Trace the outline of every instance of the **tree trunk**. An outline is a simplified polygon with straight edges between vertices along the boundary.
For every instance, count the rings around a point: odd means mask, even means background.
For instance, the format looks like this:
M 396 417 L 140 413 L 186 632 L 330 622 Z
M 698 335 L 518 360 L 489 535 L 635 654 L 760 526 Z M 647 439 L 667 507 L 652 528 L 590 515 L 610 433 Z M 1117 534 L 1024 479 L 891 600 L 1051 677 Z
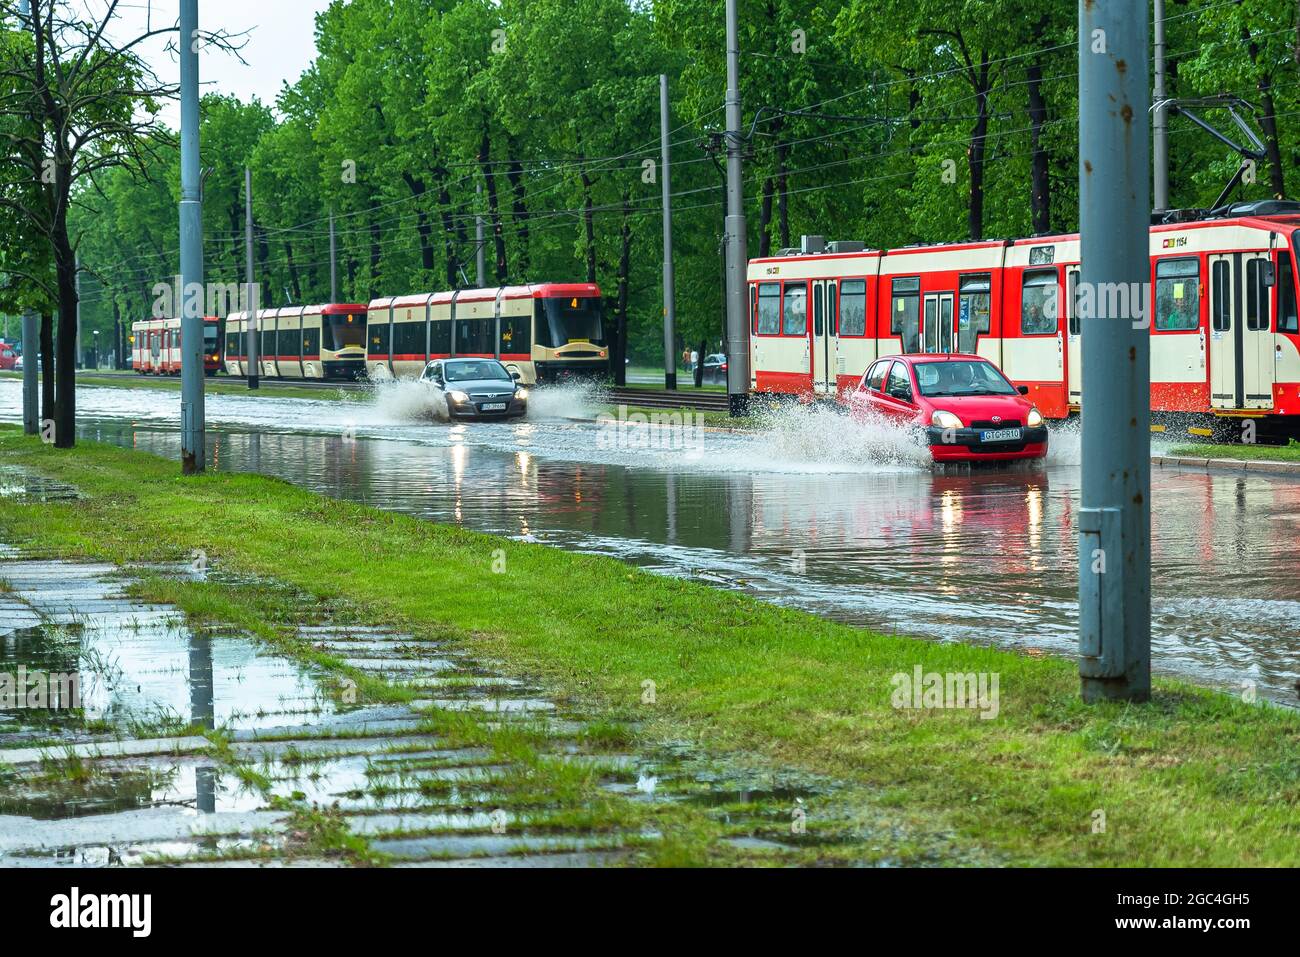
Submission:
M 52 422 L 56 419 L 54 328 L 57 316 L 42 314 L 40 318 L 39 343 L 41 374 L 41 418 L 43 422 Z
M 420 247 L 422 267 L 427 273 L 432 273 L 435 267 L 435 261 L 432 240 L 432 231 L 425 212 L 416 206 L 417 233 Z M 418 198 L 423 196 L 426 191 L 426 186 L 423 181 L 407 172 L 403 172 L 402 177 L 412 195 Z
M 1048 154 L 1042 140 L 1042 133 L 1047 120 L 1047 107 L 1042 92 L 1042 68 L 1037 62 L 1031 62 L 1027 68 L 1027 86 L 1030 118 L 1031 162 L 1031 207 L 1032 231 L 1038 235 L 1051 232 L 1051 203 Z
M 75 256 L 67 236 L 65 215 L 60 213 L 56 218 L 53 240 L 54 247 L 59 308 L 58 334 L 55 344 L 55 401 L 54 405 L 55 447 L 67 449 L 75 447 L 76 405 L 76 390 L 77 310 L 76 269 Z
M 630 223 L 630 197 L 625 189 L 622 199 L 622 217 L 620 235 L 620 254 L 617 283 L 616 320 L 616 337 L 617 349 L 614 357 L 614 380 L 616 385 L 621 386 L 626 384 L 626 362 L 628 331 L 628 311 L 632 233 Z
M 434 173 L 437 180 L 438 188 L 439 215 L 442 227 L 448 289 L 459 289 L 459 257 L 457 252 L 456 235 L 452 218 L 452 202 L 449 190 L 447 169 L 439 168 Z
M 585 236 L 585 250 L 587 282 L 595 284 L 597 276 L 596 250 L 595 245 L 593 204 L 591 191 L 593 183 L 586 172 L 585 163 L 585 156 L 579 154 L 579 162 L 584 164 L 581 168 L 580 178 L 582 183 L 583 199 L 583 217 Z
M 507 174 L 512 193 L 512 219 L 516 229 L 517 269 L 516 275 L 521 282 L 529 279 L 530 265 L 529 230 L 528 223 L 529 215 L 525 200 L 525 187 L 522 167 L 518 160 L 514 159 L 510 163 Z M 511 139 L 507 144 L 512 155 L 517 155 L 517 144 Z
M 787 157 L 788 147 L 786 143 L 782 142 L 777 145 L 777 178 L 779 235 L 781 248 L 789 248 L 791 244 L 790 237 L 787 180 Z
M 1259 118 L 1264 137 L 1270 184 L 1270 188 L 1275 197 L 1282 199 L 1285 195 L 1285 180 L 1279 142 L 1279 134 L 1273 92 L 1272 76 L 1268 70 L 1261 70 L 1256 86 L 1261 93 L 1261 112 Z M 1246 44 L 1251 63 L 1259 69 L 1259 49 L 1257 44 L 1252 38 L 1248 28 L 1243 27 L 1241 33 L 1242 39 Z
M 770 256 L 771 248 L 770 223 L 771 225 L 774 184 L 773 178 L 769 176 L 764 181 L 761 200 L 759 233 L 760 241 L 760 257 Z
M 291 290 L 296 304 L 303 304 L 303 299 L 298 271 L 293 258 L 293 249 L 291 243 L 286 240 L 284 244 L 286 256 L 286 265 L 289 273 Z
M 497 276 L 498 285 L 504 285 L 507 277 L 507 265 L 505 244 L 497 194 L 496 175 L 490 160 L 491 141 L 488 132 L 484 131 L 480 140 L 479 159 L 483 172 L 489 208 L 489 218 L 493 236 L 495 255 L 495 269 Z
M 977 119 L 971 133 L 968 160 L 970 179 L 968 230 L 970 240 L 977 241 L 982 239 L 984 195 L 983 183 L 986 157 L 986 139 L 988 123 L 989 95 L 988 79 L 989 73 L 988 53 L 982 54 L 982 61 L 978 75 L 972 69 L 971 77 L 977 100 Z

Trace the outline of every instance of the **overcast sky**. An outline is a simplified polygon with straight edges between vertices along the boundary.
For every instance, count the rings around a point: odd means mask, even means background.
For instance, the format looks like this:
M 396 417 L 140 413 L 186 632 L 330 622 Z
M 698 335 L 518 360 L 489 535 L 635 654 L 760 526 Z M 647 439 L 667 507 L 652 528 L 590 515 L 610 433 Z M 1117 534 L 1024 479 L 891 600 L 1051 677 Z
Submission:
M 199 21 L 201 30 L 224 29 L 232 33 L 251 30 L 241 54 L 248 65 L 229 55 L 217 52 L 200 53 L 200 77 L 203 92 L 232 94 L 245 101 L 255 96 L 272 106 L 285 81 L 294 83 L 314 58 L 314 15 L 328 6 L 330 0 L 199 0 Z M 115 32 L 118 38 L 137 35 L 151 16 L 153 26 L 174 24 L 179 13 L 177 0 L 124 0 L 118 7 L 122 19 Z M 164 51 L 165 42 L 156 43 L 143 53 L 164 81 L 176 82 L 180 72 L 174 56 Z M 163 107 L 163 121 L 175 129 L 179 125 L 179 104 L 171 103 Z M 91 12 L 102 14 L 106 0 L 82 0 Z

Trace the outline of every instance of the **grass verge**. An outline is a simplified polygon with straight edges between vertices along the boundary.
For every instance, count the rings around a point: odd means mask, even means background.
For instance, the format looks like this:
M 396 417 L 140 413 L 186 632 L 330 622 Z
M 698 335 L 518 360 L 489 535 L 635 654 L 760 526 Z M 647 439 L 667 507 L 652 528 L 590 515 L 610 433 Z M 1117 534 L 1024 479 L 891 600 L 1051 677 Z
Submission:
M 183 558 L 197 548 L 232 570 L 280 579 L 327 601 L 346 598 L 376 619 L 461 641 L 515 673 L 530 675 L 610 721 L 637 717 L 647 739 L 698 744 L 840 779 L 910 826 L 950 832 L 955 859 L 963 849 L 987 849 L 1017 863 L 1147 865 L 1293 865 L 1300 862 L 1300 715 L 1175 682 L 1158 680 L 1152 704 L 1081 705 L 1072 662 L 877 634 L 685 581 L 650 575 L 613 560 L 496 538 L 329 499 L 262 476 L 217 474 L 182 480 L 177 463 L 90 442 L 67 454 L 1 428 L 0 453 L 10 462 L 78 486 L 87 499 L 34 505 L 0 498 L 0 538 L 62 555 L 120 562 Z M 922 672 L 998 674 L 1001 697 L 995 718 L 964 709 L 903 710 L 892 706 L 892 675 Z
M 1208 444 L 1187 445 L 1174 448 L 1169 454 L 1178 456 L 1199 457 L 1210 459 L 1281 461 L 1291 462 L 1300 460 L 1300 444 L 1293 439 L 1287 446 Z
M 224 394 L 262 396 L 277 398 L 300 398 L 337 401 L 363 401 L 367 395 L 363 392 L 329 388 L 283 385 L 273 380 L 263 382 L 263 388 L 251 393 L 245 383 L 210 377 L 205 379 L 204 390 L 206 394 Z M 76 381 L 79 386 L 113 387 L 136 390 L 147 389 L 174 392 L 180 392 L 181 384 L 179 376 L 172 377 L 144 376 L 129 374 L 96 374 L 92 372 L 78 374 Z M 17 378 L 21 377 L 11 373 L 0 373 Z

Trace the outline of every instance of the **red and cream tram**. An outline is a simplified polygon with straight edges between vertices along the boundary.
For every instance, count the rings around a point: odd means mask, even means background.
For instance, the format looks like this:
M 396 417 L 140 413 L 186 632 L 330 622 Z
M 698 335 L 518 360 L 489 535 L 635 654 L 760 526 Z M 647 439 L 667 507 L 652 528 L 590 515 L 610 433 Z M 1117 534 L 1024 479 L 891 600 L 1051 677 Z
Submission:
M 1080 244 L 1078 234 L 868 251 L 859 244 L 822 244 L 809 236 L 801 250 L 749 261 L 752 392 L 837 396 L 857 382 L 874 358 L 892 353 L 945 352 L 977 354 L 997 364 L 1015 384 L 1024 385 L 1044 417 L 1062 419 L 1079 409 L 1083 394 L 1080 354 L 1081 313 L 1092 316 L 1080 287 Z M 1300 203 L 1266 201 L 1233 205 L 1224 216 L 1151 226 L 1151 289 L 1133 292 L 1151 298 L 1151 406 L 1156 418 L 1185 423 L 1194 434 L 1224 433 L 1231 419 L 1254 418 L 1260 442 L 1300 436 L 1300 351 L 1295 254 L 1300 233 Z M 1110 297 L 1129 291 L 1099 290 L 1095 298 Z
M 329 304 L 310 306 L 292 306 L 257 311 L 258 370 L 261 377 L 300 379 L 358 379 L 364 375 L 367 307 L 360 304 Z M 226 322 L 225 362 L 228 373 L 237 376 L 246 375 L 249 368 L 248 345 L 248 315 L 244 312 L 230 314 Z
M 132 324 L 132 369 L 139 374 L 174 375 L 181 373 L 181 319 L 173 318 L 142 321 Z M 221 320 L 217 317 L 205 317 L 203 321 L 203 356 L 205 375 L 215 375 L 221 365 Z
M 597 285 L 549 283 L 485 289 L 469 289 L 375 299 L 369 305 L 366 368 L 371 379 L 418 377 L 429 360 L 454 356 L 497 358 L 525 384 L 560 381 L 569 378 L 605 378 L 609 369 L 609 351 L 604 327 L 601 294 Z

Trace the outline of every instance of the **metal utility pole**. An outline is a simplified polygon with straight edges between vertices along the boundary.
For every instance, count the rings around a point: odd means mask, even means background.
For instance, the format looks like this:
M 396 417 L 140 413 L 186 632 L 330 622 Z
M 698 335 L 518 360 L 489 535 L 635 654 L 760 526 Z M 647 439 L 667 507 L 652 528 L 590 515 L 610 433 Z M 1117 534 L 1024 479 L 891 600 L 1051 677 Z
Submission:
M 334 213 L 331 211 L 329 222 L 330 258 L 330 289 L 331 303 L 338 303 L 337 270 L 337 251 Z
M 1154 80 L 1153 99 L 1155 104 L 1153 118 L 1154 188 L 1154 210 L 1161 211 L 1168 209 L 1169 201 L 1168 109 L 1162 104 L 1166 97 L 1165 72 L 1165 0 L 1154 0 Z
M 1082 317 L 1082 372 L 1086 397 L 1082 407 L 1082 506 L 1079 517 L 1080 678 L 1083 701 L 1146 701 L 1150 696 L 1150 344 L 1148 326 L 1154 306 L 1149 291 L 1149 126 L 1144 115 L 1148 102 L 1149 23 L 1144 5 L 1125 0 L 1080 0 L 1079 63 L 1079 138 L 1082 283 L 1088 289 L 1128 289 L 1129 310 L 1118 316 L 1106 315 L 1103 306 Z
M 84 366 L 84 358 L 82 340 L 81 278 L 79 260 L 79 254 L 74 254 L 74 286 L 77 298 L 76 315 L 76 329 L 75 348 L 76 354 L 75 367 L 79 369 Z
M 204 298 L 203 294 L 202 211 L 199 128 L 200 123 L 199 104 L 198 19 L 197 0 L 180 0 L 181 197 L 180 204 L 180 275 L 182 376 L 182 472 L 187 475 L 201 473 L 205 466 L 205 423 L 203 341 Z
M 251 168 L 245 167 L 246 212 L 245 223 L 246 266 L 246 291 L 245 298 L 246 332 L 247 337 L 245 370 L 248 388 L 253 391 L 259 389 L 259 368 L 260 370 L 257 288 L 254 278 L 253 221 Z
M 668 79 L 666 75 L 660 75 L 661 152 L 661 174 L 662 186 L 664 259 L 663 268 L 664 324 L 663 332 L 665 372 L 665 389 L 671 391 L 677 388 L 675 336 L 675 304 L 670 173 L 670 117 Z
M 484 220 L 481 214 L 476 212 L 476 280 L 479 288 L 486 288 L 486 269 Z M 480 198 L 476 203 L 476 209 L 481 208 L 482 184 L 477 184 L 476 189 L 476 196 Z
M 39 358 L 39 323 L 37 315 L 29 308 L 24 308 L 22 315 L 21 332 L 24 367 L 23 372 L 23 412 L 24 434 L 37 435 L 40 429 L 38 368 Z M 30 19 L 30 0 L 19 0 L 19 14 Z
M 749 387 L 749 326 L 746 313 L 747 232 L 743 201 L 742 156 L 743 139 L 739 87 L 739 65 L 737 0 L 726 0 L 727 86 L 726 98 L 727 196 L 726 236 L 728 245 L 726 275 L 728 391 L 730 412 L 733 417 L 747 414 Z

